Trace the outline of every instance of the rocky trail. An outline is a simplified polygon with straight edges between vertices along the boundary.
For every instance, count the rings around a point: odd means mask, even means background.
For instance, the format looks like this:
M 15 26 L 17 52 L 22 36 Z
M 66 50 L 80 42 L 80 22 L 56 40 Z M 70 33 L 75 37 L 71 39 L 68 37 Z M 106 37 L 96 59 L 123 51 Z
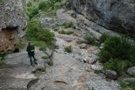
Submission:
M 97 75 L 95 72 L 94 74 L 94 69 L 102 69 L 102 67 L 98 62 L 93 65 L 91 64 L 94 60 L 92 59 L 96 59 L 96 56 L 94 56 L 97 52 L 97 47 L 92 46 L 88 46 L 87 49 L 80 49 L 76 42 L 78 38 L 76 36 L 70 35 L 63 35 L 56 33 L 55 33 L 57 41 L 56 44 L 60 48 L 56 50 L 54 54 L 53 59 L 54 65 L 51 67 L 47 69 L 47 73 L 45 75 L 41 75 L 39 81 L 30 88 L 30 90 L 119 90 L 119 85 L 114 81 L 107 81 L 104 76 L 100 75 Z M 68 53 L 64 52 L 64 47 L 70 45 L 71 45 L 73 49 L 73 51 L 72 53 Z M 75 38 L 68 42 L 65 40 L 70 37 Z M 83 60 L 85 59 L 89 60 L 89 63 L 84 63 Z M 67 38 L 65 38 L 66 36 Z M 92 54 L 89 54 L 90 53 Z M 92 56 L 89 56 L 90 55 Z
M 94 74 L 94 70 L 98 70 L 102 69 L 102 65 L 98 62 L 93 65 L 91 63 L 95 61 L 94 59 L 96 59 L 97 47 L 93 46 L 77 45 L 76 40 L 77 42 L 77 37 L 73 35 L 67 35 L 59 34 L 55 31 L 56 39 L 57 39 L 56 44 L 59 48 L 54 52 L 53 61 L 54 65 L 50 67 L 47 67 L 46 72 L 47 73 L 40 73 L 40 75 L 35 75 L 35 74 L 31 72 L 35 70 L 39 67 L 43 67 L 44 66 L 44 62 L 42 58 L 41 57 L 45 54 L 37 49 L 36 52 L 36 57 L 38 60 L 38 66 L 33 67 L 29 65 L 29 60 L 25 51 L 15 54 L 11 54 L 6 57 L 6 63 L 7 63 L 9 67 L 4 68 L 0 69 L 1 74 L 0 77 L 1 86 L 1 90 L 9 90 L 7 89 L 20 90 L 18 89 L 27 90 L 119 90 L 119 85 L 114 81 L 107 81 L 103 75 L 99 75 L 95 73 Z M 68 53 L 64 52 L 64 47 L 71 45 L 73 49 L 72 53 Z M 82 61 L 86 59 L 89 60 L 88 63 L 85 63 Z M 71 40 L 67 40 L 67 38 L 71 38 Z M 80 47 L 82 47 L 85 49 L 80 49 Z
M 83 34 L 81 30 L 75 30 L 73 34 L 69 35 L 63 34 L 58 33 L 58 31 L 54 31 L 56 40 L 56 45 L 59 47 L 54 51 L 53 60 L 53 66 L 48 66 L 47 63 L 41 58 L 46 55 L 36 47 L 36 57 L 38 61 L 38 65 L 34 67 L 30 66 L 29 58 L 28 57 L 26 51 L 22 51 L 18 53 L 11 54 L 6 57 L 6 64 L 8 64 L 4 67 L 0 68 L 0 90 L 120 90 L 120 87 L 117 81 L 109 80 L 106 79 L 104 74 L 96 74 L 95 71 L 98 70 L 102 70 L 102 64 L 99 63 L 97 54 L 99 50 L 98 47 L 85 44 L 86 43 L 78 43 L 79 41 L 83 39 L 82 34 Z M 63 11 L 58 11 L 57 13 L 59 14 L 58 17 L 59 18 L 63 17 L 62 20 L 69 20 L 75 22 L 73 18 L 70 17 L 72 16 L 66 16 L 67 14 L 60 13 Z M 65 52 L 65 48 L 69 46 L 73 47 L 72 48 L 72 52 L 70 53 Z M 43 72 L 38 69 L 45 68 L 46 68 L 46 72 Z M 98 33 L 97 36 L 98 38 Z

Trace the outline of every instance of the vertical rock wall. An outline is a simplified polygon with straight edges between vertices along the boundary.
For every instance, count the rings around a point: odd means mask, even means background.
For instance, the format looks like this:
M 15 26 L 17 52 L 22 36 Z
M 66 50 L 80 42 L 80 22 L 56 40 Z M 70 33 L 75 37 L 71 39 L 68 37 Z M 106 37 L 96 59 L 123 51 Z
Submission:
M 112 30 L 115 31 L 122 33 L 124 33 L 135 37 L 135 0 L 69 0 L 70 2 L 70 4 L 75 11 L 81 14 L 82 14 L 88 19 L 95 22 L 100 25 Z

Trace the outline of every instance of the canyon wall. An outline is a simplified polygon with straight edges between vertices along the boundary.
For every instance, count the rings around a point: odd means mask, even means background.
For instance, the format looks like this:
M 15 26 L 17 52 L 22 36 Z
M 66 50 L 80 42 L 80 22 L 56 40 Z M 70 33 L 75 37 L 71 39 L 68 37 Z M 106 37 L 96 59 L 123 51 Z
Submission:
M 108 29 L 122 33 L 126 33 L 124 34 L 129 35 L 135 37 L 135 0 L 69 0 L 70 2 L 70 4 L 72 8 L 73 9 L 78 13 L 82 14 L 83 15 L 88 19 Z

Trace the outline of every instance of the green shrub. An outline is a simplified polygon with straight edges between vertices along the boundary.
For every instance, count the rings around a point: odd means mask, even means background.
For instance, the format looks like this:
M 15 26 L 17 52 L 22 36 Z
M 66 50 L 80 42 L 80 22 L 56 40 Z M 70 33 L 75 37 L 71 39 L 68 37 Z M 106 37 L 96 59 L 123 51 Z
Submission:
M 74 33 L 75 32 L 71 31 L 60 30 L 59 33 L 61 34 L 65 34 L 69 35 Z
M 0 0 L 0 4 L 3 3 L 3 0 Z
M 130 43 L 126 38 L 122 37 L 109 37 L 105 40 L 103 48 L 101 49 L 99 55 L 101 63 L 102 62 L 103 62 L 106 69 L 109 69 L 117 71 L 120 75 L 121 74 L 126 71 L 129 67 L 131 67 L 135 65 L 135 46 L 133 42 L 132 44 L 134 45 L 131 45 L 131 41 Z
M 4 60 L 5 58 L 5 54 L 0 54 L 0 61 Z
M 117 71 L 118 74 L 122 74 L 122 72 L 125 72 L 128 68 L 130 66 L 130 62 L 127 60 L 114 59 L 110 59 L 109 61 L 104 64 L 106 70 L 107 69 Z
M 95 45 L 96 43 L 96 39 L 90 34 L 86 34 L 84 37 L 85 42 L 86 44 L 90 44 Z
M 60 5 L 61 0 L 48 0 L 46 1 L 41 1 L 39 4 L 38 8 L 41 10 L 48 11 L 46 12 L 51 11 L 59 7 L 61 4 Z
M 56 2 L 54 5 L 55 8 L 57 9 L 61 7 L 63 3 L 60 2 Z
M 128 41 L 126 41 L 128 40 L 122 37 L 110 37 L 108 38 L 107 38 L 104 44 L 104 46 L 101 50 L 99 54 L 101 62 L 106 62 L 110 59 L 112 58 L 116 58 L 124 60 L 126 59 L 127 61 L 129 58 L 129 52 L 128 52 L 130 48 L 130 45 Z
M 0 66 L 6 63 L 4 61 L 5 57 L 5 54 L 0 54 Z
M 31 19 L 39 13 L 38 7 L 37 9 L 36 7 L 34 8 L 29 9 L 29 12 L 28 10 L 27 14 L 29 17 Z
M 41 3 L 40 1 L 38 8 L 41 10 L 45 10 L 47 6 L 49 3 L 46 1 L 42 1 Z
M 51 14 L 51 16 L 57 13 L 56 12 L 56 11 L 63 3 L 62 4 L 63 0 L 30 0 L 28 1 L 27 2 L 27 7 L 25 9 L 27 14 L 30 19 L 32 19 L 34 17 L 38 17 L 38 15 L 40 15 L 42 13 L 46 13 L 45 14 L 50 16 Z M 42 12 L 40 13 L 38 12 Z
M 38 1 L 34 1 L 31 0 L 27 1 L 27 4 L 25 8 L 26 13 L 30 19 L 31 19 L 37 15 L 39 14 L 38 3 Z
M 32 2 L 28 2 L 27 5 L 28 8 L 32 6 Z
M 135 65 L 135 45 L 132 45 L 129 52 L 130 60 L 132 63 L 132 65 Z
M 120 81 L 121 90 L 135 90 L 135 81 L 132 82 Z
M 106 39 L 110 37 L 108 34 L 104 33 L 100 38 L 100 43 L 104 43 L 106 40 Z
M 66 22 L 62 24 L 64 25 L 63 26 L 66 28 L 74 28 L 74 23 L 72 22 Z
M 72 51 L 72 47 L 70 46 L 67 47 L 66 46 L 64 51 L 68 53 L 71 53 Z
M 52 45 L 52 44 L 54 40 L 54 35 L 51 31 L 50 33 L 50 30 L 45 30 L 41 31 L 37 33 L 38 35 L 38 37 L 37 38 L 42 41 L 45 41 L 48 46 Z
M 41 10 L 49 11 L 50 8 L 52 10 L 53 5 L 54 4 L 49 1 L 42 1 L 41 3 L 40 1 L 38 8 Z
M 28 40 L 33 42 L 37 47 L 38 45 L 41 49 L 45 49 L 46 47 L 46 46 L 51 48 L 52 45 L 53 47 L 54 41 L 54 34 L 49 30 L 47 30 L 41 27 L 40 22 L 36 19 L 32 19 L 29 23 L 27 27 L 26 35 Z
M 32 41 L 32 42 L 35 46 L 39 47 L 40 50 L 45 51 L 46 51 L 47 46 L 45 42 L 40 40 L 41 41 L 38 40 L 36 41 Z
M 27 28 L 26 35 L 29 41 L 30 40 L 36 40 L 38 35 L 37 33 L 41 30 L 43 29 L 41 28 L 39 20 L 35 19 L 33 19 L 28 23 Z

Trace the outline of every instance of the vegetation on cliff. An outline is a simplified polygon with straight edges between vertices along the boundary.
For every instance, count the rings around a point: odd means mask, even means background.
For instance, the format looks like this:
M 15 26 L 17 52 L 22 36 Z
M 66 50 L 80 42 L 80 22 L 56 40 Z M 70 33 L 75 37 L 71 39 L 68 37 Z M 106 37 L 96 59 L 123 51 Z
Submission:
M 47 15 L 52 15 L 50 16 L 54 15 L 56 10 L 62 5 L 63 5 L 64 2 L 65 4 L 65 0 L 64 1 L 62 0 L 39 0 L 41 1 L 37 0 L 31 0 L 27 1 L 27 3 L 26 12 L 30 19 L 42 13 L 45 13 Z
M 29 18 L 28 27 L 27 25 L 26 34 L 28 40 L 33 42 L 34 44 L 38 46 L 42 49 L 45 49 L 46 47 L 50 47 L 54 45 L 54 34 L 51 32 L 52 31 L 45 28 L 42 27 L 40 22 L 39 18 L 41 14 L 45 14 L 52 13 L 50 14 L 54 13 L 54 12 L 60 5 L 62 0 L 39 0 L 41 1 L 35 0 L 31 0 L 27 1 L 27 3 L 26 12 Z
M 46 29 L 42 27 L 38 19 L 32 19 L 28 24 L 26 34 L 28 41 L 32 41 L 35 45 L 41 47 L 39 48 L 45 49 L 47 47 L 52 47 L 50 46 L 54 45 L 54 35 L 51 31 Z
M 130 67 L 134 66 L 135 64 L 135 52 L 134 54 L 135 49 L 135 45 L 130 43 L 125 37 L 110 37 L 106 38 L 106 39 L 104 43 L 104 45 L 100 52 L 99 57 L 100 55 L 100 60 L 103 64 L 104 62 L 105 68 L 117 71 L 120 74 L 124 72 Z

